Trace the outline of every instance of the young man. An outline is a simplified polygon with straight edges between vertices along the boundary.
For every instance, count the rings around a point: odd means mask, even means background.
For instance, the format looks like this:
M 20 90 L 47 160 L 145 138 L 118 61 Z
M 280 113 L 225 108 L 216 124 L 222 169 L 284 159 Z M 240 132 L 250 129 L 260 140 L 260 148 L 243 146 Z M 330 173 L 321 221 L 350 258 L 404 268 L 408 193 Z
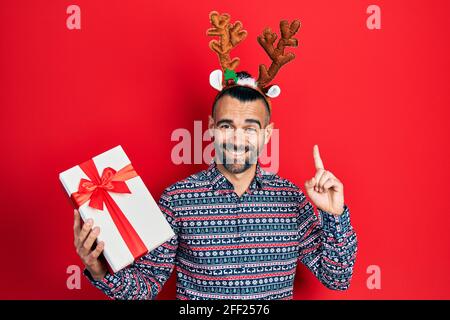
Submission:
M 213 104 L 212 114 L 209 118 L 209 128 L 214 139 L 215 157 L 208 168 L 171 185 L 163 193 L 159 201 L 159 206 L 174 230 L 175 236 L 128 267 L 114 274 L 110 274 L 102 257 L 103 243 L 94 244 L 100 231 L 98 227 L 91 229 L 94 221 L 88 221 L 81 227 L 79 212 L 75 211 L 74 232 L 76 250 L 86 267 L 84 273 L 95 287 L 113 299 L 155 299 L 176 265 L 177 275 L 176 294 L 178 299 L 292 299 L 295 271 L 299 262 L 307 266 L 326 287 L 336 290 L 345 290 L 349 287 L 357 250 L 357 238 L 350 222 L 350 211 L 344 202 L 343 183 L 325 168 L 316 144 L 313 150 L 316 173 L 304 186 L 311 203 L 300 188 L 288 180 L 262 170 L 258 158 L 265 144 L 269 142 L 274 123 L 270 123 L 271 107 L 269 98 L 278 95 L 280 89 L 260 88 L 247 72 L 232 73 L 229 58 L 221 61 L 227 63 L 225 79 L 219 71 L 219 83 L 210 77 L 211 85 L 220 90 Z M 209 15 L 217 33 L 224 29 L 229 17 L 214 12 Z M 230 77 L 234 79 L 232 86 L 225 82 Z M 236 31 L 237 22 L 230 30 Z

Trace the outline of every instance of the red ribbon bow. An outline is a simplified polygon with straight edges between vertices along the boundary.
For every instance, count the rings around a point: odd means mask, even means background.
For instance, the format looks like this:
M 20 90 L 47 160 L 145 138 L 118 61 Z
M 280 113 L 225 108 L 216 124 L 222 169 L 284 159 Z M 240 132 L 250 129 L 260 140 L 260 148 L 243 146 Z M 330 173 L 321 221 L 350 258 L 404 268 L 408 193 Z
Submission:
M 147 248 L 138 234 L 114 200 L 108 192 L 123 193 L 131 193 L 125 181 L 134 177 L 138 176 L 131 163 L 117 171 L 109 167 L 104 169 L 100 178 L 94 161 L 91 159 L 79 165 L 80 167 L 90 180 L 82 178 L 79 184 L 78 191 L 72 194 L 71 198 L 78 208 L 89 200 L 89 206 L 99 210 L 103 210 L 103 203 L 104 203 L 124 241 L 132 254 L 135 260 L 142 256 L 147 252 Z

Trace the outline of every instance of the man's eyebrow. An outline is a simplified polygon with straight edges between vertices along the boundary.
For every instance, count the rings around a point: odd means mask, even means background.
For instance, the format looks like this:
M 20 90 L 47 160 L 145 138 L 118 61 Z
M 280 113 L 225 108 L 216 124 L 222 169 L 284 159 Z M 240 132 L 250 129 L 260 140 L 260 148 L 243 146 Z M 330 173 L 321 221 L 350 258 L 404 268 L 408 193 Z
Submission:
M 230 119 L 223 119 L 219 120 L 216 124 L 217 126 L 223 123 L 233 124 L 232 123 L 234 122 Z
M 218 126 L 223 123 L 232 124 L 233 124 L 233 120 L 224 118 L 226 119 L 222 119 L 220 120 L 215 124 Z M 246 119 L 245 122 L 248 123 L 254 123 L 258 125 L 259 125 L 260 128 L 262 128 L 260 121 L 256 119 Z
M 256 119 L 246 119 L 245 122 L 254 123 L 258 124 L 261 129 L 262 127 L 260 121 Z

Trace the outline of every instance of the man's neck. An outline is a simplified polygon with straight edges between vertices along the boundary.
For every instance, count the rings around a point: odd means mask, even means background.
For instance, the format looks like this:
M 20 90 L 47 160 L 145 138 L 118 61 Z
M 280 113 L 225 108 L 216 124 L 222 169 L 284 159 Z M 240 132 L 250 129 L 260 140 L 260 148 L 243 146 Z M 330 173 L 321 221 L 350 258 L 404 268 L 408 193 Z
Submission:
M 256 172 L 256 163 L 252 164 L 250 168 L 241 173 L 232 173 L 225 169 L 224 165 L 217 162 L 217 169 L 231 182 L 234 187 L 234 191 L 240 196 L 247 190 L 250 184 L 255 176 Z

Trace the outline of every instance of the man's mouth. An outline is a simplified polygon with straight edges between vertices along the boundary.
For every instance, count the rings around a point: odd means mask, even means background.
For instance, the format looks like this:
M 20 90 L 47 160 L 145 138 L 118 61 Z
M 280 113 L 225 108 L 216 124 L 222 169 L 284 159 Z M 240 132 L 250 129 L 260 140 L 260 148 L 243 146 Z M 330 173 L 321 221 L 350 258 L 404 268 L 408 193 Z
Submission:
M 231 155 L 236 157 L 240 157 L 246 154 L 248 152 L 245 150 L 238 151 L 232 150 L 226 150 L 227 153 Z

